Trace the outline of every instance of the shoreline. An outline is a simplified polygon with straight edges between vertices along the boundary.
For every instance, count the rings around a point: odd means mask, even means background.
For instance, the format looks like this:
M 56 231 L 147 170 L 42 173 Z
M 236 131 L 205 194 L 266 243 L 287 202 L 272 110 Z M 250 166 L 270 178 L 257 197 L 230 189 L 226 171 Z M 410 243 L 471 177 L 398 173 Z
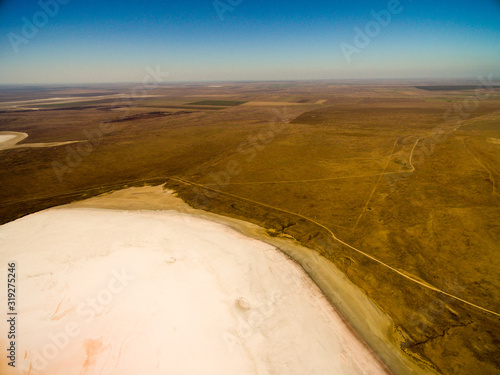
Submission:
M 434 374 L 437 373 L 420 361 L 420 365 L 400 348 L 396 339 L 398 334 L 390 317 L 381 310 L 332 263 L 314 251 L 303 246 L 291 239 L 280 237 L 271 237 L 264 228 L 248 222 L 219 215 L 191 207 L 175 194 L 173 190 L 165 189 L 161 185 L 125 189 L 61 206 L 52 208 L 89 208 L 112 209 L 135 211 L 150 210 L 174 211 L 199 217 L 225 225 L 244 235 L 272 245 L 286 255 L 306 272 L 347 325 L 374 354 L 395 374 Z
M 151 374 L 177 373 L 201 374 L 208 368 L 219 374 L 346 374 L 391 374 L 390 370 L 351 328 L 301 267 L 275 246 L 245 235 L 226 224 L 197 215 L 171 210 L 130 210 L 67 206 L 48 209 L 2 226 L 0 236 L 4 245 L 2 253 L 19 265 L 19 318 L 23 323 L 16 332 L 20 339 L 12 356 L 17 372 L 7 368 L 5 361 L 0 361 L 1 373 L 62 375 L 101 372 L 133 375 L 141 371 Z M 0 346 L 7 345 L 0 338 Z M 16 358 L 16 352 L 25 354 Z
M 11 149 L 30 148 L 40 148 L 61 146 L 75 143 L 86 142 L 84 141 L 74 141 L 56 142 L 36 143 L 32 143 L 18 144 L 22 141 L 26 139 L 29 135 L 23 132 L 0 131 L 0 135 L 13 136 L 13 138 L 8 139 L 0 143 L 0 151 Z

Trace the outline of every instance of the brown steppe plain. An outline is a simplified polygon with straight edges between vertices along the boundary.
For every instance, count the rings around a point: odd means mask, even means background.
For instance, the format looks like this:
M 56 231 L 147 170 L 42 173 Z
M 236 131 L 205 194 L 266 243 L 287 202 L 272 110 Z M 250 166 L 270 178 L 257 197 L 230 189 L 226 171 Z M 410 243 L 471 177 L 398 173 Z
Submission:
M 338 82 L 277 82 L 273 83 L 223 83 L 218 86 L 177 84 L 147 91 L 150 97 L 127 100 L 91 100 L 91 96 L 126 93 L 134 87 L 52 87 L 41 89 L 3 90 L 0 96 L 0 131 L 21 132 L 30 135 L 19 144 L 84 141 L 52 147 L 19 147 L 0 151 L 0 224 L 40 210 L 133 186 L 164 184 L 193 207 L 258 224 L 274 236 L 290 237 L 330 260 L 380 308 L 394 320 L 392 335 L 406 354 L 429 371 L 446 374 L 500 374 L 500 201 L 498 190 L 500 171 L 500 91 L 477 84 L 437 87 L 394 82 L 348 83 Z M 87 98 L 79 102 L 47 104 L 32 102 L 17 107 L 1 106 L 2 102 L 72 96 Z

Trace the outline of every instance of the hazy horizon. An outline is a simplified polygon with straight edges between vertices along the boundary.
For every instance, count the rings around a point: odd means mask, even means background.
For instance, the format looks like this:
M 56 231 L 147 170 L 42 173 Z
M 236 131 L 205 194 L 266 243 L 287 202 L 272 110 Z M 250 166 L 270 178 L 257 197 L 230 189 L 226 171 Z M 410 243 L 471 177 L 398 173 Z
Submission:
M 487 76 L 481 74 L 475 77 L 453 78 L 375 78 L 359 79 L 355 78 L 351 79 L 299 79 L 277 80 L 229 80 L 185 81 L 173 81 L 166 80 L 158 85 L 157 87 L 177 86 L 181 85 L 204 86 L 212 84 L 222 85 L 237 84 L 294 83 L 326 83 L 350 86 L 363 85 L 373 85 L 386 84 L 398 86 L 417 85 L 417 84 L 428 85 L 448 84 L 449 85 L 478 85 L 478 78 L 483 77 L 493 84 L 500 85 L 500 77 L 494 76 L 491 79 Z M 46 87 L 62 88 L 104 86 L 124 86 L 141 85 L 142 81 L 117 81 L 115 82 L 67 82 L 63 83 L 51 82 L 43 82 L 39 83 L 35 82 L 17 83 L 0 83 L 0 87 L 8 88 L 23 87 L 27 88 Z

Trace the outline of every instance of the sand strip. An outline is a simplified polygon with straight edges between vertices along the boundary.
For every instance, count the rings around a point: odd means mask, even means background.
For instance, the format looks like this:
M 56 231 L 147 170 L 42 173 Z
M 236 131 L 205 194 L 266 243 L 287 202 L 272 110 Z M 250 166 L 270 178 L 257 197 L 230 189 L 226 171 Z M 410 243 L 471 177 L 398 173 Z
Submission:
M 61 146 L 76 143 L 85 142 L 87 141 L 72 141 L 58 142 L 36 143 L 27 143 L 19 145 L 17 144 L 28 137 L 27 133 L 16 132 L 2 131 L 0 134 L 0 151 L 3 150 L 19 148 L 41 148 Z M 2 142 L 2 136 L 4 140 Z

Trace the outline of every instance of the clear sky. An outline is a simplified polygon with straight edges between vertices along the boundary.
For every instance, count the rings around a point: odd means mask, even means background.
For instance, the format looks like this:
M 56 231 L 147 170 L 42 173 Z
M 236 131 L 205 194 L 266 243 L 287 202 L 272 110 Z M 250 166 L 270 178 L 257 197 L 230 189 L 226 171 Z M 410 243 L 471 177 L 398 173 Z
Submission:
M 496 78 L 500 78 L 500 0 L 401 0 L 399 7 L 392 5 L 396 0 L 375 1 L 295 0 L 280 1 L 258 0 L 217 0 L 218 11 L 211 0 L 98 0 L 59 0 L 58 9 L 54 6 L 55 0 L 41 0 L 53 4 L 44 8 L 35 0 L 0 0 L 0 83 L 56 83 L 139 82 L 147 74 L 145 68 L 160 66 L 161 71 L 170 73 L 169 81 L 182 81 L 399 78 L 458 78 L 492 74 Z M 371 13 L 389 9 L 398 10 L 384 26 L 377 26 Z M 371 34 L 369 44 L 357 35 L 356 27 Z

